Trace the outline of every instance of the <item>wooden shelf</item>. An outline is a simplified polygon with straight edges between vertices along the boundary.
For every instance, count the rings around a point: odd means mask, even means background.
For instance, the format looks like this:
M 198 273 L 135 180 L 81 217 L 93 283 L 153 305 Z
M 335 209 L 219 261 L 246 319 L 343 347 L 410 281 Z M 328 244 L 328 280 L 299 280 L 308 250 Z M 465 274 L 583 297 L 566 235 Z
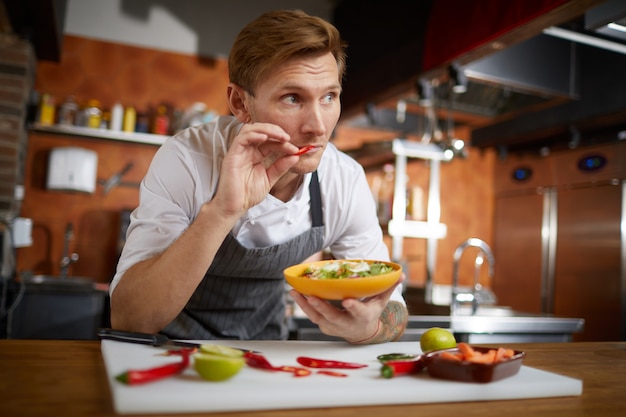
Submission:
M 115 131 L 104 129 L 98 129 L 74 126 L 52 125 L 47 125 L 36 123 L 30 126 L 32 131 L 39 132 L 61 134 L 85 137 L 113 140 L 119 141 L 141 143 L 153 145 L 161 145 L 171 136 L 134 132 L 132 133 L 120 131 Z

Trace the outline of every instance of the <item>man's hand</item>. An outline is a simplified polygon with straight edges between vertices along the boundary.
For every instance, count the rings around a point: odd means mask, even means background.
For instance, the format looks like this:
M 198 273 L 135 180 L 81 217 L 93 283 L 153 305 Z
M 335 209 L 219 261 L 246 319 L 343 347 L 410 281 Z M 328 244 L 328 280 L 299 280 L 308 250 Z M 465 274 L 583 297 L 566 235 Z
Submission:
M 252 123 L 243 125 L 239 133 L 230 145 L 222 164 L 220 179 L 214 202 L 220 206 L 224 213 L 235 215 L 240 215 L 264 199 L 278 179 L 284 175 L 300 159 L 294 154 L 299 150 L 296 146 L 290 143 L 290 136 L 278 125 L 266 123 Z
M 407 308 L 399 302 L 388 301 L 396 286 L 404 280 L 404 274 L 395 286 L 380 294 L 362 301 L 354 299 L 347 299 L 342 301 L 340 309 L 324 300 L 314 296 L 306 297 L 294 290 L 289 291 L 292 297 L 313 323 L 317 324 L 324 334 L 341 337 L 351 343 L 379 343 L 396 340 L 403 334 L 408 318 Z

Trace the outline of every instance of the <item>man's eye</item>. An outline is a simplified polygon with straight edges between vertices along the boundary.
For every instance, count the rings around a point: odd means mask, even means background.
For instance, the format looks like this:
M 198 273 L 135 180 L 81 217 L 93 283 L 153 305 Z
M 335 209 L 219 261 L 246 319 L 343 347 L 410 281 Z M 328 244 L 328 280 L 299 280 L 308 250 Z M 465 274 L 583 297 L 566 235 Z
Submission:
M 296 96 L 292 95 L 286 95 L 288 96 L 284 96 L 283 99 L 284 102 L 289 104 L 293 104 L 297 103 L 297 99 Z
M 333 102 L 336 96 L 334 93 L 329 93 L 323 97 L 322 102 L 327 104 Z

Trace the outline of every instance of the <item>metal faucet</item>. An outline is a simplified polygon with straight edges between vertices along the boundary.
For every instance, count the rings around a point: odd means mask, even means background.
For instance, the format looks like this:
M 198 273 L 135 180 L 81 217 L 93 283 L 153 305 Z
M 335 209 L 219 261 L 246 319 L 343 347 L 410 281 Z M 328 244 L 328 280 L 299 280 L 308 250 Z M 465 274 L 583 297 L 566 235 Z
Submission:
M 493 277 L 495 259 L 491 250 L 487 243 L 480 239 L 476 238 L 469 238 L 457 247 L 453 255 L 453 270 L 452 289 L 451 312 L 452 315 L 456 314 L 458 308 L 461 302 L 471 300 L 472 304 L 471 314 L 476 315 L 480 302 L 480 291 L 482 287 L 479 280 L 480 274 L 480 270 L 486 257 L 489 264 L 489 278 Z M 474 282 L 471 294 L 460 292 L 458 283 L 459 279 L 458 274 L 459 266 L 459 262 L 463 253 L 469 247 L 475 247 L 480 250 L 475 260 L 475 267 Z
M 63 255 L 60 262 L 60 278 L 65 280 L 68 276 L 68 269 L 70 265 L 77 262 L 80 256 L 76 253 L 69 254 L 69 244 L 73 237 L 73 226 L 71 222 L 66 225 L 64 244 Z

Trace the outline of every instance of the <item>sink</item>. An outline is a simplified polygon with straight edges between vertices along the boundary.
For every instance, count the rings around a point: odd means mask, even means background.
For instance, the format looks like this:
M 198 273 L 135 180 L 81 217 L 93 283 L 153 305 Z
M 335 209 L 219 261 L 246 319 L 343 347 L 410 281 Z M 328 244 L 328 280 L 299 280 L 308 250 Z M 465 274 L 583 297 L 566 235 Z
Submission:
M 511 307 L 505 306 L 479 306 L 474 316 L 504 317 L 509 317 L 517 315 L 524 314 L 514 311 Z M 457 308 L 455 314 L 459 316 L 472 316 L 472 308 L 469 306 L 462 306 Z
M 26 275 L 21 278 L 24 283 L 29 290 L 54 291 L 93 291 L 95 288 L 95 283 L 91 278 L 71 276 L 73 277 L 64 277 L 48 275 Z
M 50 275 L 23 275 L 19 281 L 15 280 L 9 291 L 9 296 L 13 300 L 20 300 L 15 305 L 12 320 L 10 338 L 19 339 L 97 339 L 96 331 L 109 319 L 105 314 L 106 298 L 106 292 L 97 289 L 94 280 L 84 277 L 65 277 Z
M 458 341 L 467 341 L 475 343 L 562 342 L 571 341 L 573 333 L 583 331 L 584 323 L 583 318 L 572 318 L 556 317 L 546 314 L 532 313 L 516 310 L 508 306 L 493 304 L 484 304 L 478 307 L 477 315 L 471 315 L 471 304 L 461 304 L 457 309 L 456 314 L 452 315 L 449 305 L 437 305 L 426 303 L 425 288 L 413 287 L 407 287 L 405 291 L 405 299 L 411 313 L 407 327 L 410 332 L 418 335 L 430 327 L 436 327 L 447 328 L 453 332 Z M 450 286 L 435 286 L 436 294 L 451 294 Z M 437 301 L 442 301 L 440 296 Z

